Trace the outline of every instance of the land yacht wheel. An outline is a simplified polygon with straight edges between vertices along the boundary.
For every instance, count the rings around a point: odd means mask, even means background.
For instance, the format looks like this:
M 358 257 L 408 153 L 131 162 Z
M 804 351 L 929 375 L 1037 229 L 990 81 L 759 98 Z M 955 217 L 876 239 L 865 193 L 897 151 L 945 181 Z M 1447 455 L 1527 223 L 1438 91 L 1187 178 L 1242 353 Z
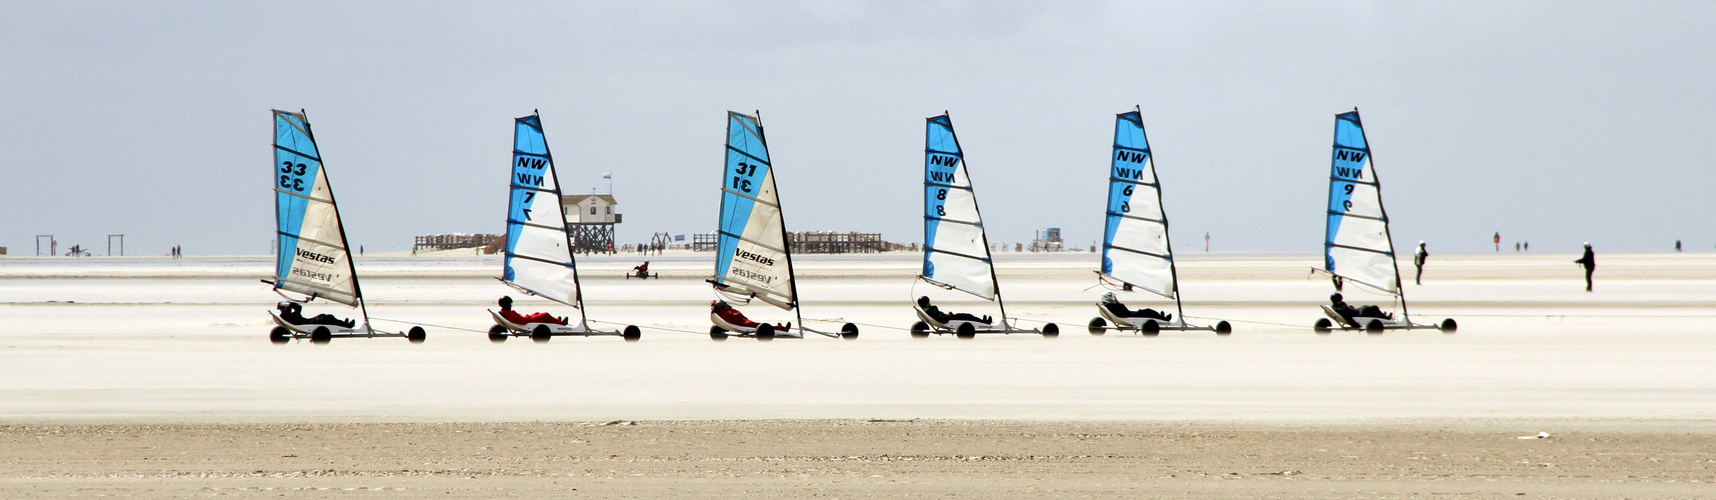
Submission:
M 426 330 L 419 326 L 413 326 L 407 333 L 408 341 L 413 344 L 420 344 L 426 341 Z
M 638 342 L 641 338 L 641 330 L 636 325 L 629 325 L 623 330 L 622 335 L 623 339 L 627 342 Z
M 1457 324 L 1453 318 L 1446 318 L 1441 323 L 1438 328 L 1442 333 L 1449 334 L 1455 333 L 1457 329 Z
M 1099 336 L 1105 333 L 1107 324 L 1106 320 L 1100 317 L 1096 317 L 1091 319 L 1088 324 L 1088 330 L 1091 335 Z
M 270 331 L 269 338 L 270 342 L 277 345 L 288 343 L 292 336 L 291 331 L 283 327 L 277 326 Z
M 311 336 L 312 343 L 317 344 L 327 344 L 331 342 L 332 337 L 330 329 L 325 326 L 321 326 L 312 331 Z
M 1365 325 L 1365 330 L 1368 334 L 1377 335 L 1381 334 L 1384 330 L 1382 322 L 1379 320 L 1372 320 Z
M 1155 319 L 1147 319 L 1140 326 L 1141 333 L 1146 336 L 1157 336 L 1161 330 L 1161 325 Z
M 766 342 L 772 341 L 775 337 L 775 331 L 773 325 L 764 323 L 766 324 L 759 325 L 755 332 L 755 336 L 759 341 Z
M 546 324 L 539 324 L 536 328 L 532 330 L 531 335 L 532 340 L 537 343 L 546 343 L 550 341 L 552 337 L 551 329 Z
M 1328 318 L 1320 318 L 1313 324 L 1313 330 L 1320 335 L 1326 335 L 1331 332 L 1333 324 Z
M 1225 321 L 1219 321 L 1215 326 L 1215 332 L 1219 335 L 1225 336 L 1232 334 L 1232 327 L 1230 323 L 1224 320 Z
M 859 330 L 858 326 L 852 323 L 845 323 L 841 329 L 841 338 L 845 340 L 856 340 L 859 334 Z
M 973 339 L 976 334 L 976 328 L 969 322 L 960 324 L 956 331 L 956 336 L 961 339 Z
M 922 321 L 918 321 L 913 324 L 910 329 L 911 337 L 920 339 L 929 337 L 931 334 L 928 324 Z
M 725 329 L 718 326 L 712 326 L 710 330 L 710 336 L 713 341 L 725 341 L 729 336 Z
M 1059 331 L 1058 325 L 1054 323 L 1048 323 L 1042 328 L 1041 333 L 1042 337 L 1051 339 L 1058 337 Z
M 509 330 L 504 325 L 492 325 L 488 332 L 488 337 L 491 342 L 496 343 L 503 343 L 511 336 Z

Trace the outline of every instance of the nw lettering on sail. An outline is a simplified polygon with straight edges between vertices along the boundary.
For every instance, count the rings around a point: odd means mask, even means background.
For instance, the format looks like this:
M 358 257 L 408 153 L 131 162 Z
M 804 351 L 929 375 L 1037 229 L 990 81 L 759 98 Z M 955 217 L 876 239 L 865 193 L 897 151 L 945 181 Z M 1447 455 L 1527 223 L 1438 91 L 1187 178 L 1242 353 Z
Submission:
M 1120 167 L 1114 167 L 1114 174 L 1116 178 L 1127 180 L 1141 180 L 1142 173 L 1142 169 L 1132 169 Z
M 1116 159 L 1120 161 L 1124 161 L 1132 163 L 1143 163 L 1148 156 L 1147 154 L 1141 152 L 1123 151 L 1116 151 Z
M 547 163 L 546 159 L 538 158 L 533 158 L 520 156 L 515 164 L 515 176 L 517 184 L 541 187 L 544 181 L 544 176 L 539 174 L 533 175 L 527 172 L 516 172 L 518 168 L 542 171 Z
M 1338 150 L 1335 154 L 1335 160 L 1338 162 L 1349 162 L 1358 164 L 1350 167 L 1334 166 L 1334 173 L 1337 177 L 1349 179 L 1363 180 L 1362 176 L 1363 170 L 1362 166 L 1366 153 L 1360 151 Z

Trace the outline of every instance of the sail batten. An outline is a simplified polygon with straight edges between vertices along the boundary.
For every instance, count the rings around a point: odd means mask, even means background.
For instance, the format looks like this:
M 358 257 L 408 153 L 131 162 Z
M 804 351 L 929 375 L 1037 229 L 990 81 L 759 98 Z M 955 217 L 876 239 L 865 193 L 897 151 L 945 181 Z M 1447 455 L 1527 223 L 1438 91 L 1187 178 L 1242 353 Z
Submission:
M 277 263 L 274 285 L 277 289 L 330 300 L 351 306 L 359 305 L 361 296 L 333 193 L 306 118 L 303 114 L 272 110 L 275 126 L 273 180 L 276 197 L 277 231 Z
M 714 281 L 722 287 L 743 292 L 782 309 L 791 310 L 798 306 L 779 197 L 765 137 L 758 116 L 729 111 L 721 204 L 717 234 L 717 251 Z
M 948 116 L 942 115 L 926 119 L 925 167 L 924 186 L 925 201 L 924 224 L 925 232 L 922 277 L 927 281 L 960 290 L 988 300 L 997 300 L 998 292 L 991 257 L 976 198 L 958 141 Z
M 1388 219 L 1380 198 L 1380 182 L 1375 173 L 1371 153 L 1357 110 L 1337 115 L 1336 119 L 1327 211 L 1324 272 L 1394 295 L 1400 294 L 1398 273 L 1393 245 L 1388 231 Z
M 509 178 L 510 190 L 504 264 L 502 280 L 519 289 L 540 297 L 574 307 L 581 307 L 581 296 L 561 199 L 561 189 L 539 115 L 515 118 L 515 140 Z
M 1160 182 L 1154 167 L 1153 158 L 1139 110 L 1116 115 L 1109 177 L 1108 200 L 1100 274 L 1177 301 L 1178 289 L 1165 212 L 1161 203 Z

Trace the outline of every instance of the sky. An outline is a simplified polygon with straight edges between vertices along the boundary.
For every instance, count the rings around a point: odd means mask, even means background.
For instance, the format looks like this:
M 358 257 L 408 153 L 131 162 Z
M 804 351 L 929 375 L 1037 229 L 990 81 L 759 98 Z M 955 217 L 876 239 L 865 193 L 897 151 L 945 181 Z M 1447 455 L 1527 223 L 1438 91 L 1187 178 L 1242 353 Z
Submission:
M 1716 251 L 1716 175 L 1710 167 L 1716 143 L 1716 4 L 1693 2 L 1359 2 L 843 1 L 802 2 L 702 1 L 530 2 L 0 2 L 0 246 L 32 256 L 38 234 L 105 252 L 106 234 L 125 234 L 128 255 L 159 255 L 180 244 L 187 255 L 266 254 L 274 236 L 270 108 L 308 111 L 351 241 L 372 252 L 407 250 L 417 234 L 503 232 L 513 119 L 539 109 L 566 193 L 607 192 L 604 172 L 612 172 L 620 243 L 647 241 L 652 233 L 706 233 L 716 226 L 727 110 L 762 112 L 789 230 L 881 232 L 891 242 L 921 242 L 924 118 L 948 111 L 958 132 L 991 242 L 1027 242 L 1037 228 L 1058 227 L 1075 247 L 1099 243 L 1114 115 L 1139 106 L 1150 137 L 1176 252 L 1201 251 L 1206 232 L 1216 252 L 1321 252 L 1334 114 L 1361 109 L 1398 248 L 1426 239 L 1433 252 L 1493 252 L 1492 233 L 1541 251 L 1574 252 L 1587 240 L 1601 252 L 1667 252 L 1679 238 L 1693 251 Z

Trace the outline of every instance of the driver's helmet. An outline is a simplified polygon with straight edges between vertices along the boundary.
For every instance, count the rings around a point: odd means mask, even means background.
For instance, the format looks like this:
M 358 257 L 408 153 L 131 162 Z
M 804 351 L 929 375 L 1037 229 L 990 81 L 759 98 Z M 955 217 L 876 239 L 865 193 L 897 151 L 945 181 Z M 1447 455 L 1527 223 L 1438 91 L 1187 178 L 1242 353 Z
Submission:
M 1117 302 L 1115 295 L 1111 292 L 1107 292 L 1102 295 L 1099 299 L 1101 303 L 1105 304 L 1109 304 Z

